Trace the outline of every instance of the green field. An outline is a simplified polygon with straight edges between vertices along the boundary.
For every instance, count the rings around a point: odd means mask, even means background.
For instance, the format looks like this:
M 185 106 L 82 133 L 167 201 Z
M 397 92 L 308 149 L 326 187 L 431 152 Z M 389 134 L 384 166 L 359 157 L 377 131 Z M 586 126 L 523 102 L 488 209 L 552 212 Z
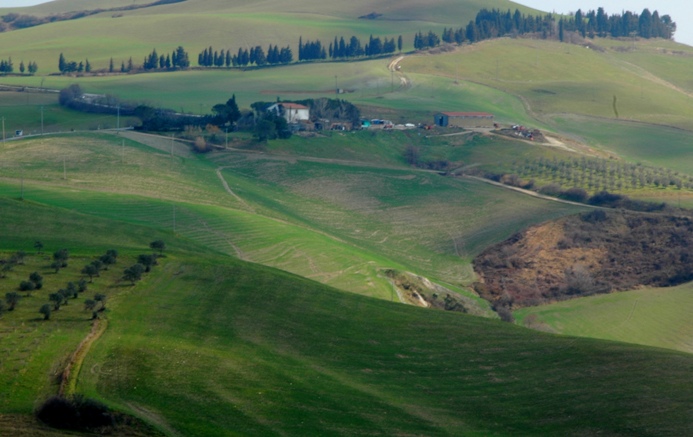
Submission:
M 520 323 L 527 321 L 529 316 L 536 315 L 529 319 L 533 327 L 563 334 L 629 342 L 678 350 L 693 353 L 693 339 L 689 314 L 692 305 L 691 284 L 686 284 L 678 287 L 640 290 L 592 297 L 535 308 L 527 308 L 517 311 L 516 315 Z
M 379 270 L 389 267 L 416 272 L 459 289 L 474 281 L 469 261 L 487 245 L 501 240 L 528 225 L 581 210 L 574 207 L 526 197 L 471 180 L 444 178 L 435 173 L 410 170 L 398 163 L 402 148 L 399 136 L 381 138 L 383 169 L 357 161 L 366 160 L 369 134 L 361 134 L 359 142 L 350 141 L 353 162 L 326 158 L 319 162 L 301 161 L 281 155 L 267 156 L 250 153 L 218 153 L 207 159 L 185 154 L 178 148 L 173 158 L 165 151 L 170 141 L 164 140 L 161 150 L 112 135 L 96 134 L 48 137 L 7 143 L 0 151 L 0 160 L 5 163 L 0 193 L 19 198 L 23 181 L 25 199 L 103 217 L 175 231 L 218 251 L 280 268 L 347 290 L 391 300 L 394 292 Z M 336 141 L 324 156 L 347 155 Z M 225 192 L 220 175 L 233 192 Z M 473 155 L 473 143 L 465 153 Z M 453 147 L 439 143 L 435 148 Z
M 87 114 L 63 108 L 58 105 L 57 93 L 18 92 L 14 91 L 0 91 L 0 117 L 4 118 L 5 130 L 5 138 L 12 138 L 17 130 L 23 131 L 23 135 L 34 135 L 44 133 L 64 132 L 74 130 L 93 130 L 115 128 L 117 124 L 117 117 L 100 114 Z M 125 127 L 130 120 L 123 117 L 122 123 Z
M 402 71 L 426 75 L 449 80 L 456 79 L 479 83 L 522 97 L 529 109 L 539 121 L 550 124 L 551 117 L 561 114 L 589 115 L 610 119 L 621 119 L 673 126 L 691 129 L 690 114 L 693 108 L 690 96 L 676 87 L 675 83 L 682 83 L 675 74 L 683 74 L 691 68 L 691 58 L 680 56 L 670 66 L 673 71 L 665 74 L 661 68 L 649 69 L 649 64 L 641 62 L 642 67 L 630 62 L 630 55 L 605 47 L 594 50 L 575 45 L 549 41 L 516 39 L 499 39 L 463 47 L 453 52 L 433 56 L 427 55 L 409 57 L 402 62 Z M 673 55 L 661 53 L 647 53 L 651 63 L 668 60 Z M 581 126 L 582 135 L 589 138 L 589 123 Z M 595 40 L 598 46 L 611 44 L 610 40 Z M 643 50 L 653 51 L 646 44 Z M 616 99 L 616 114 L 614 110 L 614 95 Z M 567 132 L 578 133 L 578 128 Z M 665 45 L 671 50 L 671 42 Z M 678 46 L 685 51 L 686 46 Z
M 0 34 L 0 59 L 39 63 L 38 76 L 0 76 L 0 113 L 7 135 L 0 144 L 0 268 L 15 251 L 27 251 L 26 260 L 0 277 L 0 300 L 36 270 L 44 276 L 44 288 L 23 296 L 15 310 L 0 314 L 0 435 L 70 435 L 41 426 L 31 416 L 43 399 L 58 392 L 60 377 L 89 330 L 99 333 L 77 356 L 66 392 L 84 394 L 141 420 L 112 435 L 154 435 L 149 426 L 166 435 L 686 435 L 690 433 L 693 359 L 690 313 L 691 283 L 667 289 L 645 289 L 584 298 L 515 311 L 516 325 L 500 322 L 490 304 L 474 293 L 473 257 L 529 226 L 591 209 L 538 197 L 462 175 L 469 172 L 521 173 L 522 165 L 595 159 L 603 181 L 626 178 L 607 171 L 627 163 L 668 176 L 672 170 L 691 177 L 692 49 L 670 41 L 594 39 L 591 48 L 542 40 L 507 38 L 429 52 L 410 53 L 414 32 L 464 26 L 482 8 L 531 10 L 504 0 L 347 2 L 189 0 L 156 7 L 117 11 Z M 551 141 L 543 144 L 495 134 L 447 129 L 309 133 L 258 145 L 248 132 L 229 132 L 227 149 L 196 155 L 179 133 L 149 134 L 108 129 L 138 124 L 135 118 L 85 114 L 59 107 L 55 91 L 76 83 L 87 93 L 108 94 L 127 100 L 202 115 L 234 95 L 244 111 L 254 102 L 338 97 L 358 105 L 363 117 L 429 125 L 438 111 L 487 111 L 502 125 L 520 124 L 545 131 Z M 78 61 L 88 58 L 96 70 L 132 58 L 136 64 L 155 47 L 160 54 L 183 44 L 195 66 L 198 52 L 210 45 L 216 49 L 290 44 L 296 58 L 298 41 L 353 36 L 405 37 L 404 58 L 390 72 L 392 58 L 333 63 L 322 62 L 267 68 L 71 77 L 54 75 L 59 53 Z M 411 288 L 396 288 L 386 271 L 410 272 L 464 297 L 470 314 L 416 307 Z M 50 294 L 83 277 L 80 268 L 109 249 L 118 249 L 119 261 L 45 322 L 38 310 Z M 0 8 L 0 16 L 12 11 L 42 16 L 69 11 L 147 4 L 147 0 L 61 0 L 30 8 Z M 157 238 L 167 243 L 166 257 L 135 286 L 122 279 L 123 270 Z M 651 185 L 627 188 L 628 196 L 693 207 L 691 191 Z M 83 302 L 98 292 L 108 295 L 107 308 L 94 326 Z M 71 251 L 69 266 L 56 274 L 50 266 L 52 253 L 62 247 Z M 562 176 L 521 174 L 542 185 Z M 407 165 L 405 151 L 418 151 L 420 167 Z M 446 161 L 451 171 L 426 170 L 426 165 Z M 374 21 L 357 18 L 372 12 L 384 14 Z M 43 241 L 46 253 L 36 254 L 35 241 Z M 27 138 L 11 138 L 21 129 Z
M 605 431 L 665 434 L 683 433 L 688 425 L 687 405 L 693 390 L 685 381 L 693 363 L 688 355 L 615 343 L 551 336 L 475 317 L 430 311 L 344 293 L 289 274 L 206 252 L 182 238 L 59 209 L 19 202 L 18 213 L 3 221 L 3 236 L 11 223 L 13 232 L 40 237 L 54 230 L 26 225 L 26 216 L 40 222 L 58 222 L 67 231 L 61 234 L 82 252 L 69 268 L 45 282 L 47 289 L 74 277 L 75 268 L 111 246 L 95 243 L 91 237 L 103 225 L 124 255 L 119 264 L 94 282 L 93 288 L 108 286 L 131 255 L 147 250 L 135 240 L 164 237 L 170 247 L 160 266 L 134 287 L 108 287 L 108 330 L 92 347 L 78 375 L 77 390 L 137 416 L 169 435 L 330 434 L 359 435 L 381 433 L 466 434 L 502 435 Z M 4 381 L 14 381 L 2 413 L 27 414 L 33 407 L 37 394 L 52 391 L 52 374 L 90 326 L 80 298 L 54 314 L 51 322 L 38 322 L 28 300 L 21 301 L 19 309 L 0 318 L 0 326 L 14 334 L 2 337 L 3 350 L 12 351 L 12 360 L 3 361 Z M 30 254 L 17 276 L 41 266 L 41 258 Z M 647 381 L 649 392 L 643 396 L 641 386 Z M 658 369 L 658 379 L 651 380 L 652 368 Z M 47 245 L 59 247 L 57 240 L 46 240 Z M 17 365 L 28 371 L 16 374 Z
M 81 19 L 59 22 L 0 35 L 0 59 L 12 58 L 37 61 L 40 74 L 57 71 L 57 59 L 61 50 L 68 59 L 88 58 L 95 68 L 106 68 L 111 57 L 119 64 L 132 56 L 137 63 L 155 47 L 160 52 L 170 52 L 182 43 L 196 61 L 198 52 L 209 46 L 237 51 L 239 47 L 260 45 L 265 48 L 270 44 L 290 44 L 297 59 L 299 35 L 306 40 L 321 39 L 326 45 L 336 36 L 358 35 L 364 41 L 371 35 L 391 38 L 403 35 L 407 49 L 413 46 L 414 33 L 433 29 L 439 31 L 446 26 L 464 27 L 482 8 L 517 9 L 527 13 L 534 10 L 505 0 L 452 2 L 448 0 L 437 0 L 423 5 L 410 0 L 378 2 L 363 0 L 339 4 L 302 0 L 290 3 L 274 0 L 258 4 L 240 1 L 206 0 L 189 0 L 181 3 L 130 11 L 107 12 Z M 41 15 L 70 11 L 132 5 L 134 2 L 91 2 L 70 0 L 22 9 L 23 13 Z M 366 20 L 357 18 L 373 12 L 384 14 L 382 20 Z M 0 15 L 5 15 L 5 9 L 0 8 Z
M 266 275 L 257 267 L 205 259 L 199 263 L 168 261 L 146 286 L 119 302 L 111 317 L 110 332 L 97 345 L 85 363 L 79 389 L 124 407 L 159 425 L 161 429 L 188 435 L 310 434 L 361 435 L 376 433 L 463 434 L 499 435 L 585 433 L 593 432 L 675 434 L 688 428 L 690 385 L 686 376 L 693 364 L 689 355 L 627 345 L 545 335 L 473 317 L 427 311 L 336 292 L 281 274 Z M 644 395 L 640 387 L 646 383 L 650 390 Z M 658 368 L 658 378 L 650 376 Z
M 596 148 L 607 151 L 612 155 L 631 162 L 641 163 L 645 165 L 668 168 L 686 173 L 691 174 L 691 140 L 693 136 L 691 131 L 665 126 L 656 126 L 625 122 L 617 122 L 578 116 L 558 116 L 554 118 L 556 124 L 567 130 L 576 132 L 586 125 L 590 126 L 589 132 L 585 134 L 584 138 L 586 142 Z

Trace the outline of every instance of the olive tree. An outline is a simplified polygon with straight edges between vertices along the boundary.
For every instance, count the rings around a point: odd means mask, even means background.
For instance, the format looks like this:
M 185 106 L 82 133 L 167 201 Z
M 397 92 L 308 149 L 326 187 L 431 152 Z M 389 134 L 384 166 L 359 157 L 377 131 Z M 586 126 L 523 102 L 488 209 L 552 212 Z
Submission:
M 49 320 L 51 315 L 51 306 L 48 304 L 44 304 L 40 307 L 39 312 L 44 316 L 44 320 Z
M 8 292 L 5 296 L 5 300 L 8 306 L 7 310 L 9 311 L 13 311 L 21 298 L 21 297 L 18 293 L 14 292 Z

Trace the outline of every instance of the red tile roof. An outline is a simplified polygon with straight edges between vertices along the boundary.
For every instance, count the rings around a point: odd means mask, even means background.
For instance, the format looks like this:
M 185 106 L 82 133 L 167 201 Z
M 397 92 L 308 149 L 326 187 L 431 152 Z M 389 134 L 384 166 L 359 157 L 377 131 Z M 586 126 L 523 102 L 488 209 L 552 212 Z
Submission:
M 310 109 L 307 107 L 299 104 L 288 102 L 279 103 L 285 108 L 290 109 Z

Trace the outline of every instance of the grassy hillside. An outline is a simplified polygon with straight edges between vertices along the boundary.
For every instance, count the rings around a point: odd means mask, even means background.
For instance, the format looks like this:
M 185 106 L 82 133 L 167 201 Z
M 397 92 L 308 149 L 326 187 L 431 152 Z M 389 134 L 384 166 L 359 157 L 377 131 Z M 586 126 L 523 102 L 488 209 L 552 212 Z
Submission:
M 6 139 L 14 136 L 16 130 L 22 130 L 24 135 L 37 134 L 44 132 L 55 132 L 75 130 L 94 130 L 115 127 L 117 122 L 116 117 L 102 114 L 85 114 L 58 106 L 57 93 L 37 93 L 10 91 L 0 91 L 0 117 L 5 119 Z M 124 117 L 122 121 L 123 125 L 128 125 L 128 120 Z M 41 118 L 43 109 L 43 127 Z
M 16 310 L 0 316 L 0 347 L 4 354 L 0 368 L 0 412 L 5 413 L 29 413 L 37 398 L 54 393 L 59 382 L 57 378 L 70 354 L 90 329 L 89 314 L 82 309 L 85 296 L 92 298 L 96 292 L 112 295 L 120 290 L 112 284 L 121 274 L 124 267 L 134 262 L 133 255 L 147 250 L 148 242 L 154 239 L 164 239 L 174 251 L 202 253 L 208 252 L 205 248 L 181 239 L 173 239 L 169 233 L 69 211 L 1 197 L 0 201 L 2 246 L 0 258 L 6 259 L 14 252 L 22 250 L 28 253 L 27 260 L 7 273 L 0 281 L 3 301 L 7 292 L 16 291 L 20 282 L 28 279 L 30 272 L 38 271 L 44 278 L 43 289 L 34 291 L 28 297 L 24 291 Z M 120 262 L 94 280 L 85 294 L 53 314 L 50 321 L 44 323 L 38 311 L 41 305 L 48 302 L 48 294 L 65 287 L 68 281 L 78 282 L 81 268 L 112 247 L 120 252 Z M 68 249 L 71 255 L 68 266 L 57 274 L 50 267 L 52 252 L 64 248 Z M 33 244 L 38 240 L 44 243 L 44 254 L 37 254 Z
M 160 149 L 105 134 L 48 137 L 7 143 L 0 151 L 4 169 L 0 193 L 18 198 L 23 176 L 25 199 L 113 219 L 173 230 L 219 251 L 283 269 L 347 290 L 392 300 L 392 287 L 379 271 L 384 268 L 413 271 L 459 288 L 473 282 L 470 260 L 487 245 L 499 241 L 530 224 L 582 210 L 575 207 L 527 197 L 478 182 L 443 177 L 434 172 L 415 171 L 400 164 L 406 134 L 381 135 L 377 154 L 369 133 L 348 136 L 334 135 L 322 161 L 297 161 L 287 156 L 232 153 L 218 153 L 209 158 L 189 155 L 176 145 L 173 159 L 168 152 L 170 140 L 163 140 Z M 458 150 L 457 159 L 473 160 L 483 146 L 501 153 L 511 146 L 503 142 L 457 145 L 438 142 L 430 145 L 433 155 L 444 149 Z M 293 149 L 307 153 L 322 146 L 297 138 L 291 142 Z M 334 160 L 339 154 L 355 160 Z M 221 178 L 231 188 L 226 192 Z M 282 145 L 272 152 L 280 154 Z
M 689 114 L 693 109 L 692 98 L 668 79 L 681 83 L 680 77 L 693 65 L 690 57 L 670 55 L 672 42 L 660 42 L 668 48 L 668 52 L 651 50 L 652 42 L 643 43 L 647 55 L 641 54 L 637 45 L 634 52 L 640 56 L 642 67 L 636 66 L 632 58 L 636 54 L 624 53 L 611 47 L 612 40 L 594 40 L 597 49 L 589 49 L 579 45 L 537 40 L 501 39 L 463 47 L 453 52 L 434 56 L 424 55 L 407 58 L 402 64 L 403 71 L 435 76 L 443 80 L 452 80 L 456 77 L 468 81 L 481 83 L 522 97 L 533 114 L 540 120 L 549 122 L 552 116 L 565 113 L 596 116 L 609 119 L 621 119 L 676 126 L 691 129 Z M 664 75 L 662 67 L 648 70 L 650 66 L 660 62 L 665 63 L 672 71 Z M 616 111 L 614 111 L 614 96 L 616 96 Z M 678 45 L 679 49 L 684 50 L 686 46 Z
M 0 92 L 0 113 L 9 132 L 39 133 L 44 110 L 44 130 L 66 132 L 0 143 L 0 259 L 22 249 L 32 254 L 0 282 L 0 299 L 32 271 L 45 272 L 45 288 L 0 318 L 0 434 L 42 434 L 28 416 L 40 398 L 55 392 L 60 371 L 90 327 L 82 295 L 44 324 L 36 305 L 69 280 L 78 280 L 80 267 L 110 247 L 118 249 L 126 265 L 154 239 L 164 239 L 170 247 L 161 265 L 134 288 L 119 281 L 122 264 L 96 280 L 88 296 L 98 291 L 108 293 L 107 332 L 93 345 L 73 382 L 77 390 L 137 416 L 169 435 L 686 435 L 690 427 L 691 382 L 690 286 L 600 296 L 514 312 L 521 325 L 592 340 L 542 333 L 488 319 L 404 305 L 384 271 L 412 272 L 466 296 L 477 315 L 497 316 L 468 286 L 476 279 L 470 265 L 475 254 L 529 226 L 588 209 L 541 199 L 469 178 L 447 176 L 407 165 L 402 152 L 416 146 L 422 161 L 451 161 L 454 167 L 504 172 L 541 159 L 571 160 L 583 154 L 691 173 L 691 51 L 670 41 L 595 40 L 592 47 L 509 38 L 433 53 L 408 54 L 391 73 L 388 59 L 295 65 L 242 71 L 200 71 L 83 77 L 52 76 L 60 51 L 73 60 L 89 59 L 95 69 L 133 57 L 136 64 L 155 47 L 161 54 L 184 44 L 195 64 L 198 52 L 211 44 L 216 49 L 290 43 L 296 57 L 298 36 L 330 42 L 335 35 L 403 36 L 409 51 L 415 31 L 465 25 L 480 8 L 514 9 L 517 5 L 503 0 L 353 2 L 188 0 L 180 3 L 95 16 L 0 34 L 0 58 L 39 62 L 39 77 L 1 76 L 0 83 L 59 89 L 77 82 L 84 90 L 200 114 L 235 94 L 242 109 L 254 102 L 335 96 L 335 86 L 347 92 L 338 96 L 359 105 L 365 117 L 429 124 L 435 111 L 489 111 L 502 123 L 525 125 L 559 133 L 550 146 L 480 133 L 414 130 L 403 132 L 328 132 L 260 145 L 248 143 L 249 133 L 229 134 L 230 150 L 195 156 L 182 141 L 130 132 L 115 134 L 95 130 L 116 125 L 114 117 L 84 115 L 58 107 L 55 93 Z M 143 4 L 148 0 L 59 0 L 21 11 L 42 16 L 77 9 Z M 75 257 L 68 270 L 51 274 L 49 255 L 33 255 L 34 241 L 41 240 L 49 251 L 66 246 Z M 690 191 L 634 188 L 632 195 L 692 203 Z M 357 18 L 373 11 L 384 15 L 375 21 Z
M 691 304 L 691 283 L 671 288 L 645 289 L 592 297 L 540 307 L 522 309 L 514 312 L 520 322 L 530 327 L 563 334 L 630 342 L 639 344 L 670 348 L 690 353 L 693 352 L 693 338 L 691 334 L 689 311 Z
M 358 35 L 363 41 L 370 35 L 396 37 L 401 34 L 405 38 L 407 47 L 412 47 L 414 34 L 420 30 L 434 29 L 439 31 L 446 26 L 464 26 L 481 8 L 517 9 L 528 12 L 533 10 L 506 0 L 481 1 L 477 0 L 436 0 L 425 5 L 412 1 L 395 1 L 377 2 L 370 0 L 342 3 L 303 0 L 289 3 L 277 0 L 260 2 L 190 0 L 180 3 L 128 11 L 108 12 L 80 19 L 54 23 L 1 34 L 0 59 L 7 56 L 35 60 L 43 72 L 56 71 L 58 54 L 61 50 L 69 58 L 89 58 L 95 68 L 106 68 L 109 58 L 126 61 L 131 55 L 138 62 L 155 47 L 160 51 L 169 52 L 182 44 L 195 56 L 209 45 L 235 51 L 240 47 L 260 45 L 266 48 L 270 44 L 289 44 L 297 58 L 299 36 L 309 40 L 320 39 L 326 44 L 336 36 Z M 123 2 L 92 2 L 70 0 L 53 2 L 20 11 L 29 14 L 43 15 L 76 10 L 121 6 Z M 384 15 L 378 20 L 366 20 L 357 18 L 374 12 Z M 49 40 L 50 44 L 34 43 Z M 0 16 L 5 14 L 0 7 Z
M 237 262 L 220 262 L 207 258 L 194 262 L 177 259 L 168 261 L 130 296 L 119 300 L 110 316 L 109 331 L 98 343 L 84 365 L 78 388 L 143 416 L 171 433 L 230 435 L 267 434 L 301 435 L 324 433 L 350 435 L 414 433 L 419 434 L 481 434 L 488 435 L 589 433 L 684 434 L 689 422 L 688 402 L 693 394 L 687 376 L 693 365 L 689 355 L 614 343 L 551 336 L 496 322 L 445 313 L 434 313 L 329 290 L 297 278 Z M 650 377 L 655 368 L 659 377 Z M 650 388 L 644 395 L 643 383 Z
M 13 422 L 0 421 L 0 433 L 22 425 L 36 436 L 42 430 L 26 419 L 36 399 L 57 389 L 52 378 L 90 326 L 80 298 L 55 313 L 49 323 L 37 320 L 31 302 L 68 280 L 76 279 L 75 269 L 108 247 L 121 250 L 120 267 L 142 249 L 139 239 L 164 238 L 170 247 L 160 266 L 135 287 L 111 286 L 121 268 L 116 266 L 96 280 L 86 295 L 102 289 L 109 295 L 106 333 L 93 345 L 78 375 L 77 390 L 138 416 L 167 434 L 224 435 L 273 434 L 298 435 L 328 433 L 354 435 L 401 432 L 432 434 L 558 434 L 580 432 L 679 434 L 688 426 L 686 406 L 693 394 L 685 377 L 693 368 L 690 356 L 622 344 L 556 337 L 463 315 L 428 311 L 344 293 L 295 276 L 209 253 L 184 240 L 139 227 L 17 201 L 7 201 L 2 210 L 14 213 L 1 223 L 0 234 L 23 236 L 25 241 L 43 237 L 47 247 L 65 244 L 78 257 L 56 276 L 46 272 L 44 290 L 20 302 L 19 309 L 0 318 L 0 328 L 9 334 L 0 337 L 3 349 L 11 353 L 2 365 L 4 414 L 12 413 Z M 11 274 L 19 276 L 41 266 L 42 258 L 30 254 L 25 265 Z M 641 385 L 647 380 L 650 391 L 642 396 Z M 651 371 L 656 366 L 659 378 L 652 380 Z

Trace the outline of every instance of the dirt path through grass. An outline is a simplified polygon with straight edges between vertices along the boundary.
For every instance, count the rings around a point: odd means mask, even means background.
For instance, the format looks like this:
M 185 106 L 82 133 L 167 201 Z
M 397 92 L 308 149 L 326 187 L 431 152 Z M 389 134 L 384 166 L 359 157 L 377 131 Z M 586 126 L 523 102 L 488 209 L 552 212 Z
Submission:
M 76 382 L 84 360 L 92 344 L 101 337 L 107 327 L 107 320 L 95 319 L 91 330 L 78 346 L 63 372 L 61 378 L 61 382 L 58 394 L 61 396 L 74 393 Z
M 574 202 L 544 195 L 533 191 L 507 185 L 487 179 L 479 177 L 467 175 L 464 175 L 465 178 L 472 179 L 495 186 L 515 191 L 534 197 L 549 201 L 557 202 L 575 206 L 579 206 L 587 208 L 596 209 L 612 210 L 612 208 L 606 208 L 582 203 Z
M 388 65 L 388 70 L 393 73 L 397 73 L 400 83 L 400 87 L 405 89 L 411 87 L 411 80 L 405 75 L 401 72 L 399 63 L 406 57 L 402 55 L 392 60 Z
M 242 204 L 244 205 L 246 209 L 254 213 L 255 211 L 253 207 L 246 202 L 232 190 L 223 176 L 221 172 L 222 171 L 228 168 L 233 168 L 228 166 L 223 166 L 216 169 L 216 173 L 219 179 L 220 179 L 225 190 L 228 193 L 236 199 Z

